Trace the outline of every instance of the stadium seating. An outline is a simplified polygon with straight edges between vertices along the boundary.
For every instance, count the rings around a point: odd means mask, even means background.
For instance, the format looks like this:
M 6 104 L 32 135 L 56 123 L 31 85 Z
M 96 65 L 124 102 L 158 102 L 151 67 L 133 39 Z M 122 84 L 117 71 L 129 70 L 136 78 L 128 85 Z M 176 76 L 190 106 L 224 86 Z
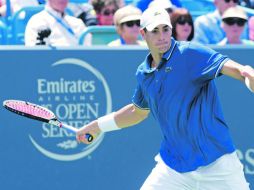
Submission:
M 7 26 L 3 23 L 5 22 L 0 22 L 0 44 L 2 45 L 6 45 L 8 43 L 7 38 Z
M 41 5 L 39 6 L 37 6 L 25 7 L 16 12 L 13 16 L 10 22 L 11 34 L 11 43 L 14 44 L 24 44 L 24 34 L 26 26 L 27 23 L 32 16 L 37 13 L 43 10 L 45 6 Z
M 88 34 L 92 34 L 92 44 L 95 45 L 103 45 L 107 44 L 112 41 L 118 38 L 120 38 L 119 37 L 116 31 L 115 26 L 89 26 L 91 27 L 87 27 L 87 28 L 81 35 L 79 39 L 79 44 L 82 45 L 83 45 L 84 39 Z
M 9 30 L 11 30 L 11 35 L 9 36 L 11 45 L 12 44 L 24 44 L 24 34 L 26 26 L 30 18 L 35 14 L 36 14 L 44 9 L 44 5 L 40 5 L 38 6 L 34 6 L 24 7 L 15 13 L 10 20 L 10 26 Z M 72 11 L 69 9 L 67 9 L 67 14 L 72 15 L 73 15 Z

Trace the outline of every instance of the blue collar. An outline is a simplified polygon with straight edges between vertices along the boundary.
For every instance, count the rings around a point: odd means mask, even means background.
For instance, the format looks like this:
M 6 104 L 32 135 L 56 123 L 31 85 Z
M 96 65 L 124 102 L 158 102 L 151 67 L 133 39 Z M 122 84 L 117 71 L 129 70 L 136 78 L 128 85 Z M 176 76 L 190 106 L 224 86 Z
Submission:
M 50 15 L 64 28 L 72 35 L 75 37 L 76 37 L 74 32 L 70 26 L 63 21 L 64 19 L 64 15 L 65 17 L 64 13 L 63 15 L 60 13 L 54 10 L 50 7 L 46 6 L 45 9 L 46 12 Z
M 173 53 L 175 47 L 177 43 L 172 37 L 171 40 L 171 45 L 169 49 L 169 50 L 164 53 L 160 62 L 157 68 L 151 68 L 152 56 L 150 52 L 146 57 L 144 62 L 144 66 L 143 69 L 144 73 L 151 73 L 157 69 L 159 69 L 169 60 Z

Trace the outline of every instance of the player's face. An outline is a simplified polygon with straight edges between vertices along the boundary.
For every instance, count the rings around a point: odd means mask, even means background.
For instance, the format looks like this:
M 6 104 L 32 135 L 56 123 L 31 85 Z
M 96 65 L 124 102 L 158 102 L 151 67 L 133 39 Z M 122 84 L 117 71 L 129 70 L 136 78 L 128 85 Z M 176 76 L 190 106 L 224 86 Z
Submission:
M 159 25 L 151 31 L 146 31 L 145 33 L 142 29 L 141 33 L 143 37 L 146 41 L 149 48 L 151 52 L 162 54 L 164 53 L 170 48 L 171 44 L 171 39 L 172 31 L 170 27 L 166 25 Z
M 69 0 L 49 0 L 49 3 L 52 8 L 60 12 L 64 12 L 64 11 L 68 4 Z

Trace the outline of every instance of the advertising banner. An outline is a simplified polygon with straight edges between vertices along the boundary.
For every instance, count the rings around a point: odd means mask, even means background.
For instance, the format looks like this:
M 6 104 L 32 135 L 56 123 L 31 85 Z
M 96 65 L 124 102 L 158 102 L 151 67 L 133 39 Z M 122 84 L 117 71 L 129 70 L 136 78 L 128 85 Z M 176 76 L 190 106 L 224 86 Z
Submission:
M 152 115 L 142 123 L 128 129 L 102 134 L 90 145 L 76 143 L 75 134 L 64 129 L 13 114 L 2 107 L 0 111 L 0 136 L 0 189 L 6 189 L 15 190 L 19 189 L 34 190 L 56 189 L 118 190 L 138 190 L 155 165 L 154 158 L 159 150 L 161 138 L 161 132 Z M 147 49 L 133 48 L 108 49 L 103 47 L 99 48 L 55 49 L 43 48 L 25 49 L 19 47 L 15 48 L 8 48 L 0 50 L 1 59 L 0 72 L 1 102 L 7 99 L 16 99 L 31 102 L 48 108 L 54 112 L 61 121 L 78 128 L 95 119 L 110 112 L 115 111 L 130 103 L 136 84 L 135 74 L 137 67 L 143 60 L 147 53 Z M 254 142 L 253 138 L 254 130 L 254 114 L 253 110 L 254 104 L 254 96 L 241 82 L 222 76 L 216 81 L 226 120 L 230 128 L 240 158 L 244 166 L 244 172 L 253 189 L 254 183 Z M 216 49 L 243 64 L 254 65 L 251 59 L 254 49 L 238 49 Z

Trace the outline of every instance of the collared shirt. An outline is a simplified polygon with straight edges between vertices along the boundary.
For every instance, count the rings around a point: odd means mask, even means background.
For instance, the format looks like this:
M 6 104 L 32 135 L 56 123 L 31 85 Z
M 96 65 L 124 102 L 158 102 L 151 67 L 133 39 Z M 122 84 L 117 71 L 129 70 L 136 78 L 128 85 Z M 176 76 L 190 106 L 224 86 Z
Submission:
M 225 38 L 225 33 L 222 28 L 221 25 L 222 20 L 218 10 L 215 10 L 214 12 L 203 15 L 196 18 L 194 22 L 194 26 L 195 30 L 194 37 L 193 41 L 196 42 L 203 44 L 216 44 L 218 43 Z M 241 38 L 246 39 L 248 39 L 248 30 L 246 26 L 241 36 Z
M 114 40 L 107 44 L 109 45 L 107 46 L 114 47 L 125 45 L 129 45 L 127 44 L 126 43 L 123 38 L 119 37 L 121 38 Z M 134 45 L 147 46 L 145 41 L 141 40 L 137 40 L 136 43 L 137 44 L 128 44 L 130 45 Z
M 173 169 L 179 172 L 186 172 L 195 170 L 199 167 L 208 165 L 224 154 L 232 152 L 235 150 L 225 121 L 222 112 L 215 84 L 213 79 L 220 75 L 220 71 L 224 64 L 228 58 L 210 49 L 194 43 L 188 42 L 178 42 L 173 39 L 170 49 L 164 54 L 160 63 L 157 68 L 151 68 L 151 55 L 149 54 L 145 60 L 138 68 L 136 73 L 138 84 L 132 100 L 135 105 L 142 109 L 150 109 L 155 119 L 159 124 L 163 134 L 163 140 L 161 144 L 160 154 L 165 163 Z
M 38 39 L 38 32 L 41 30 L 50 29 L 51 33 L 48 38 L 45 39 L 47 45 L 58 46 L 65 46 L 78 45 L 80 35 L 86 28 L 82 20 L 76 18 L 65 14 L 63 15 L 50 7 L 46 5 L 45 9 L 39 13 L 33 16 L 29 21 L 26 28 L 25 35 L 25 45 L 30 46 L 34 46 L 38 42 L 37 37 Z M 85 39 L 85 45 L 91 45 L 91 36 L 87 36 L 89 37 Z

